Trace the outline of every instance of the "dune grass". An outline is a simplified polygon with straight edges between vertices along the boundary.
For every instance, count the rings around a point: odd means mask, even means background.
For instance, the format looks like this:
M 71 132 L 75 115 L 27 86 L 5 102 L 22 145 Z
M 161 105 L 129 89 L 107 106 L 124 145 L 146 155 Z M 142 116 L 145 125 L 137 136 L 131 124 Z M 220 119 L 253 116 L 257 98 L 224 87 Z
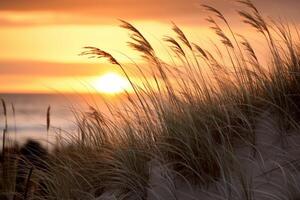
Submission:
M 43 192 L 33 192 L 31 198 L 36 199 L 94 199 L 107 196 L 107 199 L 151 199 L 158 196 L 151 181 L 155 168 L 163 169 L 161 172 L 162 180 L 159 184 L 167 183 L 169 194 L 175 193 L 173 199 L 178 199 L 175 194 L 176 190 L 181 190 L 180 186 L 183 182 L 191 187 L 208 188 L 214 184 L 222 184 L 222 192 L 206 192 L 215 199 L 254 199 L 255 188 L 244 173 L 237 155 L 240 148 L 249 148 L 249 160 L 262 157 L 258 145 L 257 125 L 262 114 L 267 112 L 273 115 L 280 130 L 280 140 L 284 141 L 288 136 L 289 130 L 299 131 L 300 107 L 300 56 L 299 36 L 296 27 L 290 27 L 288 24 L 265 20 L 256 7 L 248 0 L 239 0 L 240 4 L 244 5 L 244 10 L 238 11 L 242 21 L 255 29 L 265 40 L 270 56 L 269 66 L 263 66 L 247 37 L 236 34 L 223 14 L 214 8 L 207 5 L 202 6 L 212 14 L 207 20 L 221 42 L 216 45 L 218 53 L 211 52 L 190 41 L 181 29 L 174 23 L 172 29 L 178 37 L 174 38 L 169 36 L 164 38 L 165 44 L 170 47 L 170 54 L 179 67 L 163 62 L 147 39 L 130 23 L 121 20 L 121 26 L 131 34 L 130 46 L 139 52 L 150 65 L 152 75 L 149 79 L 144 73 L 143 66 L 136 66 L 143 80 L 144 88 L 134 84 L 128 70 L 112 54 L 95 47 L 86 47 L 82 54 L 105 59 L 120 68 L 132 85 L 134 92 L 123 105 L 125 112 L 111 111 L 120 118 L 116 122 L 104 117 L 100 110 L 93 108 L 88 112 L 79 114 L 77 120 L 79 137 L 68 138 L 67 145 L 57 145 L 54 151 L 44 160 L 48 170 L 33 170 L 33 174 L 39 174 L 40 180 L 36 182 L 37 188 L 43 188 Z M 298 172 L 297 157 L 292 162 L 279 163 L 277 168 L 272 170 L 284 172 L 287 165 L 291 166 Z M 264 195 L 274 199 L 281 199 L 272 193 Z M 48 127 L 48 131 L 51 117 L 47 115 Z M 7 189 L 1 184 L 1 192 Z M 155 80 L 155 84 L 150 83 L 150 79 Z M 4 175 L 4 163 L 1 167 Z M 293 35 L 291 28 L 295 28 Z

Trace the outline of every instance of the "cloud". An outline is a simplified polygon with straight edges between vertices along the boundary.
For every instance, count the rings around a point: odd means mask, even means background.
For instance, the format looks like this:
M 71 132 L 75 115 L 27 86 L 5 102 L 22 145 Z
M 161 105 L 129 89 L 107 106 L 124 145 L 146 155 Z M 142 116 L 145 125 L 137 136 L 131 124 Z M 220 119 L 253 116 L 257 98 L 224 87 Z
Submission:
M 105 17 L 95 17 L 69 13 L 67 12 L 60 12 L 40 11 L 0 11 L 0 26 L 24 26 L 55 25 L 78 24 L 83 24 L 87 25 L 92 24 L 111 24 L 112 20 Z
M 163 20 L 172 21 L 170 20 L 181 21 L 190 18 L 194 18 L 195 16 L 200 14 L 200 5 L 198 0 L 189 0 L 188 2 L 181 0 L 151 0 L 146 1 L 126 0 L 91 0 L 87 1 L 83 0 L 45 0 L 41 1 L 37 0 L 1 0 L 0 7 L 0 25 L 36 25 L 63 24 L 108 24 L 117 19 L 134 20 Z M 20 14 L 25 18 L 10 19 L 12 15 L 17 15 Z M 33 18 L 28 20 L 28 16 L 36 16 Z
M 148 18 L 153 18 L 171 16 L 184 16 L 188 15 L 192 12 L 193 13 L 198 12 L 197 5 L 200 2 L 197 0 L 191 0 L 187 1 L 181 0 L 149 0 L 145 1 L 127 0 L 88 0 L 90 1 L 82 0 L 42 0 L 44 1 L 36 0 L 1 0 L 0 10 L 5 11 L 36 11 L 59 12 L 64 12 L 88 16 L 100 17 L 109 18 L 123 17 Z
M 198 0 L 144 0 L 137 1 L 135 0 L 81 0 L 42 0 L 44 1 L 36 0 L 2 0 L 0 6 L 0 10 L 24 10 L 30 11 L 41 10 L 62 10 L 66 11 L 68 10 L 72 11 L 79 10 L 90 10 L 96 8 L 100 11 L 109 12 L 114 12 L 113 10 L 119 12 L 123 10 L 131 10 L 135 9 L 136 13 L 140 11 L 139 9 L 153 11 L 158 10 L 162 10 L 166 8 L 165 12 L 179 10 L 183 11 L 187 8 L 190 8 L 197 4 Z M 119 9 L 122 8 L 122 10 Z
M 234 0 L 142 0 L 138 1 L 134 0 L 41 0 L 1 0 L 0 7 L 0 13 L 21 13 L 25 18 L 10 20 L 8 15 L 0 14 L 0 25 L 14 25 L 18 26 L 23 25 L 38 25 L 61 24 L 107 24 L 118 19 L 133 20 L 172 21 L 197 24 L 206 17 L 207 13 L 201 8 L 201 4 L 208 4 L 216 7 L 229 17 L 234 14 L 236 9 L 240 8 Z M 299 12 L 300 0 L 252 0 L 255 4 L 262 12 L 265 16 L 278 16 L 290 18 L 300 22 L 300 16 Z M 25 15 L 36 15 L 36 17 L 28 20 Z
M 7 75 L 11 75 L 18 76 L 18 75 L 25 76 L 31 76 L 35 77 L 42 76 L 53 77 L 76 76 L 93 76 L 101 74 L 108 70 L 109 64 L 101 64 L 79 63 L 54 63 L 48 62 L 26 61 L 0 61 L 0 72 L 1 76 Z

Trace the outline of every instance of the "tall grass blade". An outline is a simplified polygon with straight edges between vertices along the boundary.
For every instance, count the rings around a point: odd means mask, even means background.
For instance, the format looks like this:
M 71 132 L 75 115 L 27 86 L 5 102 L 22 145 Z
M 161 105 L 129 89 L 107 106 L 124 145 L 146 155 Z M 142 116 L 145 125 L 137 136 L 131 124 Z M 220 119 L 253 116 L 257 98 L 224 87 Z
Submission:
M 12 102 L 11 106 L 13 115 L 14 123 L 14 132 L 15 136 L 14 134 L 15 137 L 14 138 L 16 143 L 17 137 L 17 133 L 16 118 L 16 113 L 14 104 Z
M 23 195 L 24 199 L 25 200 L 29 199 L 28 198 L 28 193 L 30 189 L 30 183 L 32 175 L 33 169 L 33 167 L 31 167 L 28 174 L 26 181 L 26 183 L 24 193 L 24 197 Z
M 48 151 L 49 141 L 49 132 L 50 126 L 51 124 L 49 123 L 51 123 L 50 119 L 50 115 L 51 107 L 50 104 L 47 109 L 46 119 L 47 129 L 47 149 Z
M 1 99 L 3 109 L 3 113 L 5 118 L 5 125 L 3 131 L 3 135 L 2 140 L 3 144 L 2 149 L 2 160 L 3 158 L 2 162 L 4 162 L 5 156 L 5 150 L 6 136 L 8 127 L 7 116 L 7 109 L 6 104 L 4 99 Z

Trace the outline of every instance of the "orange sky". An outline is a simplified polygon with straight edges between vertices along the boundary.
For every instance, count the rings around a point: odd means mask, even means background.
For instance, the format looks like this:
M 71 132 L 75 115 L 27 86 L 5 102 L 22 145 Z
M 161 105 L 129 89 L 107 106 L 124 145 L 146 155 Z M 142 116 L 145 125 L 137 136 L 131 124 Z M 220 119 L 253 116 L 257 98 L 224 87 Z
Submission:
M 186 33 L 190 39 L 205 46 L 211 35 L 207 27 L 205 20 L 207 13 L 199 6 L 204 3 L 212 5 L 224 12 L 229 18 L 238 32 L 245 33 L 245 27 L 240 25 L 233 12 L 237 7 L 234 1 L 226 0 L 97 0 L 0 0 L 0 92 L 55 92 L 55 89 L 70 92 L 74 90 L 85 91 L 82 83 L 94 79 L 105 73 L 116 70 L 114 66 L 84 57 L 78 56 L 84 46 L 95 46 L 109 51 L 121 61 L 126 63 L 131 62 L 119 52 L 127 54 L 137 62 L 141 61 L 138 55 L 127 47 L 128 33 L 124 30 L 118 27 L 119 23 L 118 19 L 123 19 L 133 23 L 157 48 L 161 56 L 165 54 L 164 49 L 159 40 L 166 34 L 170 34 L 171 21 L 176 22 Z M 300 6 L 300 0 L 255 0 L 256 4 L 266 16 L 283 16 L 293 19 L 297 24 L 300 20 L 299 10 Z

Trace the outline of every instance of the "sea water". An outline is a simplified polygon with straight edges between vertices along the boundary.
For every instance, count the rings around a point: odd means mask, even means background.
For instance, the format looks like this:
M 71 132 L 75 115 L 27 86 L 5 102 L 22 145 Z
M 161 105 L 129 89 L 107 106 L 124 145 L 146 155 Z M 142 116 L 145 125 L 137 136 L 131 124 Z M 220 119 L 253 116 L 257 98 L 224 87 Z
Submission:
M 14 140 L 20 142 L 24 142 L 29 139 L 40 140 L 38 141 L 44 142 L 49 139 L 49 135 L 50 133 L 50 141 L 59 134 L 75 134 L 77 131 L 76 120 L 74 112 L 81 113 L 88 111 L 90 106 L 94 106 L 98 109 L 102 110 L 103 104 L 100 99 L 92 95 L 72 94 L 0 94 L 0 98 L 4 100 L 6 105 L 8 128 L 7 136 L 10 140 Z M 0 133 L 1 135 L 5 126 L 5 119 L 3 106 L 0 105 Z M 49 133 L 47 133 L 47 110 L 50 105 L 50 123 L 51 127 Z M 15 110 L 15 113 L 12 111 Z M 2 136 L 0 140 L 2 140 Z

